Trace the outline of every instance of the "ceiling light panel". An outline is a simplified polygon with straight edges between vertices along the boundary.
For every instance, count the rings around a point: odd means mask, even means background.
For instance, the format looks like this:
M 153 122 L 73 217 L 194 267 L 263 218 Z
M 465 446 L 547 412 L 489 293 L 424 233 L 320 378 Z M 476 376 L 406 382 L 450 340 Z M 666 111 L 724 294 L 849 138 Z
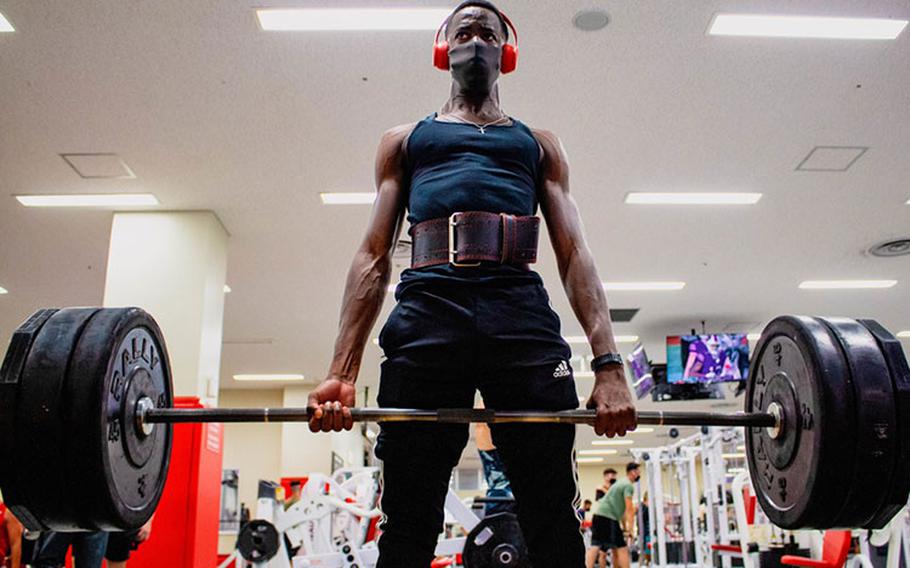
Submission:
M 622 439 L 616 440 L 596 440 L 592 441 L 592 446 L 625 446 L 634 444 L 634 441 L 630 440 Z
M 585 464 L 602 463 L 605 459 L 601 457 L 581 457 L 576 459 L 576 464 Z
M 709 26 L 708 34 L 718 36 L 784 37 L 797 38 L 869 40 L 892 40 L 898 37 L 907 25 L 908 21 L 900 19 L 860 18 L 743 14 L 717 14 Z
M 136 193 L 138 194 L 55 194 L 33 195 L 16 195 L 16 199 L 23 205 L 29 207 L 94 207 L 98 208 L 115 207 L 132 207 L 155 206 L 159 205 L 157 198 L 151 194 Z
M 653 281 L 649 282 L 602 282 L 605 291 L 673 291 L 682 290 L 685 286 L 685 282 L 677 281 Z
M 0 288 L 0 295 L 4 295 L 9 293 L 8 292 L 5 288 L 1 287 Z
M 374 9 L 360 8 L 337 9 L 333 8 L 291 8 L 287 9 L 257 9 L 257 18 L 262 29 L 270 31 L 345 31 L 368 30 L 436 30 L 450 13 L 450 8 L 378 8 Z
M 13 32 L 16 30 L 14 28 L 8 19 L 0 12 L 0 33 Z
M 761 199 L 762 193 L 736 192 L 631 192 L 626 195 L 625 204 L 648 205 L 753 205 Z
M 619 450 L 611 449 L 602 450 L 598 449 L 593 450 L 579 450 L 578 454 L 583 456 L 598 455 L 604 456 L 605 455 L 616 455 Z
M 802 282 L 798 285 L 800 289 L 876 289 L 891 288 L 897 284 L 897 280 L 811 280 Z
M 910 330 L 905 330 L 907 331 L 901 331 L 897 333 L 897 337 L 902 338 L 910 338 Z
M 376 192 L 330 192 L 319 194 L 323 204 L 328 205 L 353 205 L 372 204 L 375 200 L 376 196 Z
M 262 382 L 299 382 L 304 380 L 304 375 L 300 374 L 238 374 L 233 376 L 234 380 L 239 381 Z

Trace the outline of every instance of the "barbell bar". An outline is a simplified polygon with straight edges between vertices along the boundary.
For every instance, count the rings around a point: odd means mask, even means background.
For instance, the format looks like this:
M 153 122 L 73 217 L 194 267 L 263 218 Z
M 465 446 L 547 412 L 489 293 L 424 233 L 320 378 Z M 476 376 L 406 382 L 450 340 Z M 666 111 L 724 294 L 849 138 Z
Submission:
M 596 417 L 595 410 L 539 411 L 502 411 L 490 409 L 441 409 L 437 410 L 374 408 L 350 408 L 353 422 L 427 422 L 450 423 L 553 423 L 594 425 Z M 148 409 L 135 413 L 140 429 L 148 424 L 163 423 L 196 423 L 219 422 L 226 423 L 263 422 L 308 422 L 312 411 L 307 408 L 222 408 L 200 409 L 154 408 L 150 399 L 140 405 Z M 638 411 L 638 424 L 662 426 L 722 426 L 772 428 L 781 426 L 781 419 L 770 413 L 722 413 L 670 411 Z
M 0 484 L 6 503 L 30 530 L 124 530 L 139 527 L 151 517 L 162 494 L 168 470 L 174 423 L 190 422 L 268 422 L 309 421 L 307 408 L 174 409 L 170 364 L 164 338 L 154 319 L 140 308 L 67 308 L 39 310 L 15 331 L 0 368 Z M 768 323 L 752 355 L 741 414 L 641 410 L 639 424 L 744 427 L 750 479 L 762 509 L 771 522 L 783 528 L 881 528 L 906 504 L 910 493 L 910 370 L 899 341 L 875 321 L 783 315 Z M 401 409 L 353 408 L 352 416 L 356 421 L 465 423 L 472 422 L 593 424 L 597 413 L 590 409 L 555 412 L 478 409 Z

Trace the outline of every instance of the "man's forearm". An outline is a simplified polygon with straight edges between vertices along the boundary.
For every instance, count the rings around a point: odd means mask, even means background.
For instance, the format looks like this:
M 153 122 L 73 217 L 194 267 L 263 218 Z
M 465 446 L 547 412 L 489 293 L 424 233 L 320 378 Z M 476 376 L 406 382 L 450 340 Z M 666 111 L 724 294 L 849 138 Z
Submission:
M 566 262 L 562 278 L 572 308 L 589 339 L 594 356 L 617 351 L 610 319 L 606 296 L 601 282 L 598 277 L 591 253 L 585 248 L 576 248 Z
M 329 373 L 329 377 L 352 383 L 356 381 L 366 340 L 379 314 L 388 284 L 391 270 L 390 254 L 378 254 L 360 249 L 355 256 L 347 277 L 342 305 L 338 336 Z

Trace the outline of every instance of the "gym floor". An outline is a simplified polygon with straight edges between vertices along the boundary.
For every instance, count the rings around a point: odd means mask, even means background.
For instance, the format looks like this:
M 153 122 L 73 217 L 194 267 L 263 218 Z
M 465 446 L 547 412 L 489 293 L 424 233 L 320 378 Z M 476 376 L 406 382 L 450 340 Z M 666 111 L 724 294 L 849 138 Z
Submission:
M 452 78 L 430 64 L 436 24 L 405 30 L 269 30 L 269 14 L 280 8 L 437 8 L 444 18 L 455 2 L 311 1 L 226 2 L 161 0 L 150 2 L 0 0 L 0 350 L 30 315 L 41 307 L 120 305 L 124 288 L 142 282 L 142 304 L 159 289 L 174 310 L 160 318 L 174 360 L 191 374 L 175 373 L 175 393 L 218 408 L 302 406 L 331 365 L 346 274 L 371 216 L 376 147 L 386 129 L 426 118 L 445 104 Z M 600 279 L 604 281 L 618 347 L 624 357 L 640 344 L 654 364 L 668 362 L 668 338 L 690 334 L 743 334 L 753 353 L 764 325 L 782 313 L 875 319 L 909 345 L 910 250 L 910 35 L 906 0 L 754 0 L 744 4 L 719 0 L 608 2 L 496 1 L 521 33 L 518 70 L 499 79 L 502 108 L 509 116 L 558 135 L 571 165 L 571 188 Z M 341 434 L 313 435 L 304 424 L 227 424 L 219 431 L 220 470 L 237 470 L 237 499 L 255 512 L 260 480 L 284 481 L 344 466 L 369 466 L 378 427 L 373 423 Z M 210 212 L 224 245 L 202 263 L 193 293 L 168 286 L 176 266 L 194 263 L 189 253 L 172 263 L 141 263 L 144 252 L 165 246 L 156 236 L 137 230 L 118 253 L 115 220 L 127 213 L 182 213 Z M 667 447 L 701 432 L 696 426 L 644 427 L 622 438 L 606 439 L 580 426 L 575 442 L 580 497 L 594 501 L 606 467 L 620 472 L 645 449 Z M 742 36 L 715 30 L 719 15 L 751 14 L 879 19 L 881 25 L 855 33 L 885 35 L 875 39 Z M 541 229 L 539 261 L 532 268 L 541 275 L 571 351 L 580 406 L 594 387 L 591 348 L 561 284 L 554 250 Z M 391 285 L 365 347 L 357 387 L 357 406 L 376 406 L 383 353 L 378 334 L 395 305 L 394 286 L 410 262 L 410 239 L 404 231 L 392 257 Z M 655 401 L 650 392 L 635 400 L 637 410 L 741 411 L 744 399 L 735 381 L 717 387 L 715 398 Z M 484 493 L 486 487 L 473 432 L 452 477 L 452 489 L 465 500 Z M 726 447 L 728 474 L 748 468 L 739 439 Z M 237 536 L 228 528 L 218 538 L 218 554 L 231 553 Z M 667 484 L 668 511 L 679 501 L 678 486 Z M 100 195 L 78 207 L 66 197 Z M 134 284 L 112 284 L 126 270 Z M 216 273 L 217 291 L 200 292 Z M 174 345 L 197 342 L 188 353 Z

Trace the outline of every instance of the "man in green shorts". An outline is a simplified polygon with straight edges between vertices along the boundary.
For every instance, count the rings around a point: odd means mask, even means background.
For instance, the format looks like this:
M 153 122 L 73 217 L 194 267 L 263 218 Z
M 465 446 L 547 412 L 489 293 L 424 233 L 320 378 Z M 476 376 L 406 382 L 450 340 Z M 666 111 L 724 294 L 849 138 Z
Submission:
M 632 501 L 632 497 L 634 493 L 634 483 L 638 481 L 640 474 L 639 465 L 633 461 L 626 465 L 626 477 L 618 480 L 614 483 L 605 496 L 596 503 L 594 511 L 596 520 L 600 516 L 599 525 L 592 540 L 592 544 L 599 544 L 603 550 L 612 550 L 612 568 L 630 568 L 630 560 L 627 542 L 631 536 L 634 523 L 635 508 Z

